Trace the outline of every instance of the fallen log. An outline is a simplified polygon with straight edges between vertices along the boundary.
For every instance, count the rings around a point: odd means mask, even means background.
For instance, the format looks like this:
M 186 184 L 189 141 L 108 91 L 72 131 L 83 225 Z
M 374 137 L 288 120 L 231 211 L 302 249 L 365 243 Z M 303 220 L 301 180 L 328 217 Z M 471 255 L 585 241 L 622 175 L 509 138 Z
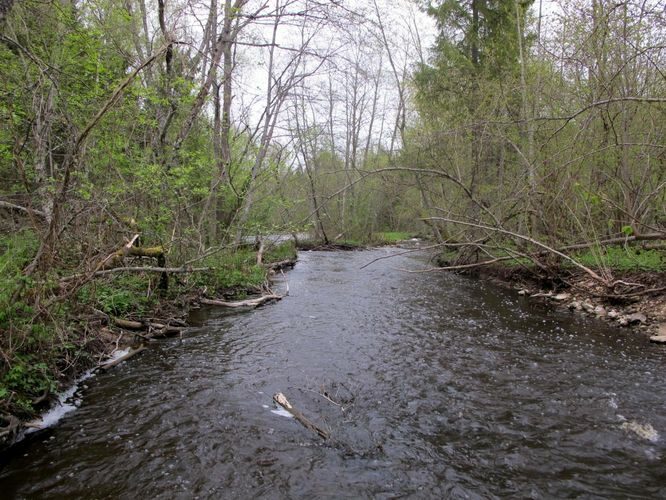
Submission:
M 298 410 L 292 406 L 283 393 L 276 393 L 273 397 L 274 401 L 289 413 L 300 423 L 305 427 L 319 435 L 322 438 L 326 440 L 330 438 L 330 433 L 308 419 Z
M 42 219 L 46 219 L 48 218 L 46 213 L 40 210 L 35 209 L 18 205 L 8 202 L 0 200 L 0 207 L 11 211 L 15 211 L 27 214 L 28 215 L 35 215 Z
M 157 258 L 158 268 L 151 268 L 151 270 L 162 269 L 160 278 L 159 289 L 165 291 L 168 289 L 168 273 L 166 270 L 166 258 L 163 246 L 146 247 L 134 246 L 139 240 L 140 235 L 137 233 L 122 247 L 116 251 L 110 254 L 98 264 L 94 270 L 89 276 L 92 277 L 102 275 L 106 271 L 110 271 L 123 265 L 126 256 Z M 124 268 L 128 270 L 133 268 Z
M 203 272 L 210 271 L 212 268 L 199 268 L 185 267 L 173 268 L 144 266 L 132 266 L 130 267 L 119 267 L 102 270 L 91 273 L 81 273 L 61 278 L 60 281 L 65 282 L 84 277 L 93 277 L 122 272 L 133 272 L 137 273 L 142 272 L 165 273 L 174 274 L 184 274 L 196 272 Z
M 104 259 L 99 263 L 95 270 L 98 271 L 111 268 L 116 267 L 122 263 L 124 257 L 128 255 L 134 244 L 139 238 L 140 234 L 136 234 L 124 245 L 118 250 L 110 254 Z
M 143 322 L 128 320 L 117 318 L 113 318 L 113 323 L 117 326 L 124 329 L 137 331 L 148 330 L 153 330 L 157 333 L 152 336 L 154 337 L 162 335 L 178 335 L 185 329 L 182 327 L 178 327 L 156 322 Z
M 275 294 L 268 294 L 257 298 L 238 301 L 227 301 L 212 299 L 201 298 L 200 301 L 202 304 L 233 308 L 241 308 L 245 307 L 254 308 L 264 304 L 265 303 L 274 300 L 281 300 L 284 296 Z
M 112 367 L 117 365 L 129 359 L 146 350 L 146 347 L 142 345 L 136 349 L 132 349 L 126 354 L 112 361 L 103 364 L 99 366 L 99 370 L 107 370 Z

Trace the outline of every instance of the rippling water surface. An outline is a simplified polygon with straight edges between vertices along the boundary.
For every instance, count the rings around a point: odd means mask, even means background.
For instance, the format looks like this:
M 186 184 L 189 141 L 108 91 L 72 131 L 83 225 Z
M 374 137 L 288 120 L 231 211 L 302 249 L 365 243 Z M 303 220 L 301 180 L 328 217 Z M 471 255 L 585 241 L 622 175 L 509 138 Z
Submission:
M 291 293 L 282 301 L 250 312 L 226 316 L 221 310 L 200 311 L 196 318 L 201 325 L 180 338 L 152 345 L 143 355 L 87 382 L 82 405 L 54 427 L 17 446 L 0 471 L 2 497 L 191 498 L 315 497 L 378 498 L 417 497 L 511 497 L 534 498 L 571 497 L 666 497 L 666 351 L 635 334 L 565 313 L 549 313 L 489 284 L 449 274 L 404 273 L 399 269 L 423 267 L 423 258 L 406 255 L 380 260 L 363 270 L 360 266 L 376 258 L 399 253 L 395 248 L 351 253 L 303 252 L 294 271 L 286 275 Z M 275 410 L 271 395 L 282 391 L 300 411 L 332 432 L 328 443 Z

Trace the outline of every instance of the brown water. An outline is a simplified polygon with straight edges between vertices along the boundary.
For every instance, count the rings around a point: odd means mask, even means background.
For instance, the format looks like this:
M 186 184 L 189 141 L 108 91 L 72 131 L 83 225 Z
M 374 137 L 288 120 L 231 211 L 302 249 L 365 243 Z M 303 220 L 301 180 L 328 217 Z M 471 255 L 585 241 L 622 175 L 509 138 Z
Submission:
M 384 249 L 352 253 L 302 253 L 295 270 L 287 275 L 291 295 L 280 302 L 244 314 L 226 315 L 220 310 L 201 311 L 197 317 L 201 324 L 182 338 L 163 341 L 138 358 L 87 381 L 82 405 L 55 427 L 29 438 L 6 457 L 0 476 L 2 497 L 173 498 L 286 498 L 509 497 L 532 498 L 573 497 L 666 497 L 666 351 L 627 331 L 614 330 L 598 322 L 563 313 L 549 312 L 488 284 L 448 274 L 409 274 L 397 270 L 424 265 L 416 256 L 400 256 L 360 269 L 365 262 L 398 250 Z M 306 415 L 331 430 L 333 438 L 327 443 L 291 419 L 275 413 L 271 397 L 280 390 Z M 646 429 L 648 439 L 627 428 Z M 325 391 L 337 405 L 319 395 Z

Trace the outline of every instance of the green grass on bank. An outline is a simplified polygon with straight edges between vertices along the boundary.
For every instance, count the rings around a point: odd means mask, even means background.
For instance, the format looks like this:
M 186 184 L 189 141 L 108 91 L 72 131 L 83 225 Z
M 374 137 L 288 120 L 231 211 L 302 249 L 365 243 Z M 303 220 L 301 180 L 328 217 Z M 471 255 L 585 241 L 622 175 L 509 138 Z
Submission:
M 371 243 L 378 244 L 394 244 L 404 240 L 409 240 L 412 236 L 412 234 L 408 232 L 392 231 L 387 232 L 377 232 L 372 234 L 371 239 Z
M 607 268 L 618 271 L 666 271 L 666 252 L 662 250 L 652 249 L 643 249 L 639 247 L 607 247 L 605 248 L 589 250 L 575 254 L 573 257 L 582 264 L 589 267 L 600 268 Z

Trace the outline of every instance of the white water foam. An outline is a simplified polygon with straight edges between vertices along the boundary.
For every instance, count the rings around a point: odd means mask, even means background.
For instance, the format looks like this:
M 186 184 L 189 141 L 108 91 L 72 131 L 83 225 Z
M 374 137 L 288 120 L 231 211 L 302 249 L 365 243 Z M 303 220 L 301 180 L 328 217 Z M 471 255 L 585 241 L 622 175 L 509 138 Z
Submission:
M 288 418 L 293 418 L 293 415 L 280 406 L 279 406 L 275 409 L 271 410 L 271 412 L 277 415 Z
M 94 376 L 94 369 L 90 369 L 77 378 L 72 386 L 58 395 L 58 401 L 48 410 L 38 418 L 26 424 L 27 428 L 25 432 L 27 434 L 53 426 L 67 414 L 76 409 L 81 403 L 81 398 L 76 396 L 80 384 L 84 381 Z M 119 358 L 127 354 L 130 350 L 117 350 L 111 356 L 108 361 L 109 362 Z
M 650 423 L 640 423 L 634 420 L 622 423 L 621 428 L 627 431 L 630 431 L 642 438 L 655 444 L 660 438 L 659 434 Z

